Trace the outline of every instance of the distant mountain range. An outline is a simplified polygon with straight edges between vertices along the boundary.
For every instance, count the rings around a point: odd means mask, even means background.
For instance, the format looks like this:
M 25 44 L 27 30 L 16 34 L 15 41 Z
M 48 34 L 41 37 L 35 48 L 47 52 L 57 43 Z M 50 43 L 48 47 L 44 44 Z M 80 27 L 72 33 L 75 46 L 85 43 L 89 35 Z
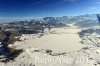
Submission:
M 69 24 L 74 23 L 74 25 L 80 27 L 84 28 L 85 27 L 89 27 L 98 26 L 98 21 L 96 15 L 97 14 L 93 14 L 89 15 L 91 14 L 87 14 L 85 15 L 74 16 L 70 16 L 56 17 L 45 17 L 42 19 L 33 19 L 29 21 L 25 21 L 24 19 L 20 20 L 14 19 L 13 20 L 9 19 L 5 20 L 6 19 L 0 19 L 0 21 L 1 23 L 9 21 L 7 22 L 15 22 L 13 21 L 20 23 L 21 22 L 25 23 L 26 22 L 34 22 L 39 21 L 47 23 L 45 22 L 49 23 L 53 23 L 52 24 L 58 23 Z
M 51 22 L 56 22 L 54 21 L 64 23 L 66 24 L 69 24 L 74 23 L 74 25 L 82 28 L 85 28 L 97 26 L 99 25 L 96 14 L 90 14 L 92 15 L 87 14 L 85 15 L 74 16 L 70 16 L 56 17 L 45 17 L 46 19 L 47 20 Z
M 65 22 L 67 23 L 70 22 L 68 23 L 72 22 L 70 23 L 74 22 L 87 20 L 97 20 L 96 14 L 90 14 L 92 15 L 87 14 L 85 15 L 73 16 L 68 16 L 58 17 L 50 17 L 52 18 L 54 18 L 60 21 L 61 22 Z M 47 17 L 49 18 L 51 18 L 49 17 Z

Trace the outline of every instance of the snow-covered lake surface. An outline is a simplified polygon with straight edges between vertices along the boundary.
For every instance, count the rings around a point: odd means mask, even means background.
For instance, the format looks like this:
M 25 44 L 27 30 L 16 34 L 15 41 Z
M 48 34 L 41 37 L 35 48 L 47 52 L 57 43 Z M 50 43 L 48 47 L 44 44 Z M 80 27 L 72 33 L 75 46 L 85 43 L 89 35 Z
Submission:
M 85 46 L 80 43 L 81 39 L 78 34 L 79 31 L 82 31 L 80 29 L 70 28 L 71 29 L 65 28 L 54 28 L 56 29 L 52 29 L 51 32 L 52 33 L 47 34 L 43 34 L 45 35 L 40 38 L 38 38 L 32 39 L 35 37 L 32 35 L 28 36 L 30 35 L 23 35 L 22 39 L 23 38 L 27 38 L 24 42 L 23 46 L 20 45 L 21 48 L 26 48 L 31 46 L 43 49 L 50 49 L 54 51 L 55 52 L 67 52 L 76 51 L 82 48 L 83 46 Z

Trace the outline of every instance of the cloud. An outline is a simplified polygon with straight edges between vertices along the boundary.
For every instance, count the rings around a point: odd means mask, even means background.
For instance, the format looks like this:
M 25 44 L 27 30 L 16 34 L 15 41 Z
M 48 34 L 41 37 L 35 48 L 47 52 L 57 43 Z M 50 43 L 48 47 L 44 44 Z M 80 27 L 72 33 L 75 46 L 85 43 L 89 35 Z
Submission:
M 47 0 L 40 0 L 42 1 L 38 1 L 34 3 L 31 4 L 33 5 L 37 5 L 42 3 L 46 1 Z
M 72 2 L 76 1 L 77 0 L 63 0 L 69 2 L 67 1 Z
M 95 4 L 100 4 L 100 2 L 95 2 Z
M 60 0 L 56 3 L 51 5 L 53 7 L 60 6 L 68 2 L 73 3 L 78 0 Z
M 98 0 L 92 0 L 91 2 L 96 5 L 100 5 L 100 1 Z
M 89 7 L 88 10 L 91 11 L 99 10 L 100 8 L 100 7 Z
M 95 10 L 96 8 L 95 7 L 91 7 L 90 9 L 89 7 L 89 11 Z

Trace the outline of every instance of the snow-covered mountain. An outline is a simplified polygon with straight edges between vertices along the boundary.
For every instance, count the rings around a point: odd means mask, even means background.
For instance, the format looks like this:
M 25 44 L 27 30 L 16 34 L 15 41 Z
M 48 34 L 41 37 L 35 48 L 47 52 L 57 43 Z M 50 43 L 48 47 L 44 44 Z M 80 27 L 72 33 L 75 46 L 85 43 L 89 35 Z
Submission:
M 70 16 L 56 17 L 48 17 L 42 18 L 48 22 L 53 23 L 57 22 L 55 23 L 62 23 L 69 24 L 74 23 L 74 25 L 82 28 L 86 28 L 91 27 L 98 26 L 99 23 L 98 22 L 96 14 L 90 14 L 92 15 L 87 14 L 85 15 L 74 16 Z
M 52 20 L 59 20 L 57 21 L 62 22 L 65 23 L 63 22 L 67 23 L 80 21 L 89 20 L 97 20 L 96 14 L 90 14 L 92 15 L 87 14 L 86 15 L 82 15 L 74 16 L 69 16 L 57 17 L 46 17 L 43 19 Z

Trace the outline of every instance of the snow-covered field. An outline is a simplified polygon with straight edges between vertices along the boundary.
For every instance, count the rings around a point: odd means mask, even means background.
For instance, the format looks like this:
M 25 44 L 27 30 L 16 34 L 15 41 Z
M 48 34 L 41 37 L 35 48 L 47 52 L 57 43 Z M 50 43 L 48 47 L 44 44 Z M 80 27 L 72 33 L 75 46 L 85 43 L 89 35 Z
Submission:
M 41 34 L 37 34 L 25 35 L 25 34 L 20 38 L 24 41 L 16 42 L 13 44 L 17 46 L 17 49 L 22 49 L 20 48 L 24 49 L 24 52 L 18 56 L 15 60 L 16 61 L 12 61 L 6 64 L 2 63 L 0 63 L 1 64 L 0 66 L 100 66 L 100 48 L 98 47 L 97 47 L 90 45 L 85 45 L 80 43 L 81 40 L 83 40 L 79 37 L 78 32 L 82 31 L 80 30 L 82 29 L 72 28 L 68 28 L 64 27 L 66 28 L 56 28 L 52 29 L 49 33 L 48 31 L 43 34 L 45 35 Z M 42 35 L 44 36 L 39 36 Z

